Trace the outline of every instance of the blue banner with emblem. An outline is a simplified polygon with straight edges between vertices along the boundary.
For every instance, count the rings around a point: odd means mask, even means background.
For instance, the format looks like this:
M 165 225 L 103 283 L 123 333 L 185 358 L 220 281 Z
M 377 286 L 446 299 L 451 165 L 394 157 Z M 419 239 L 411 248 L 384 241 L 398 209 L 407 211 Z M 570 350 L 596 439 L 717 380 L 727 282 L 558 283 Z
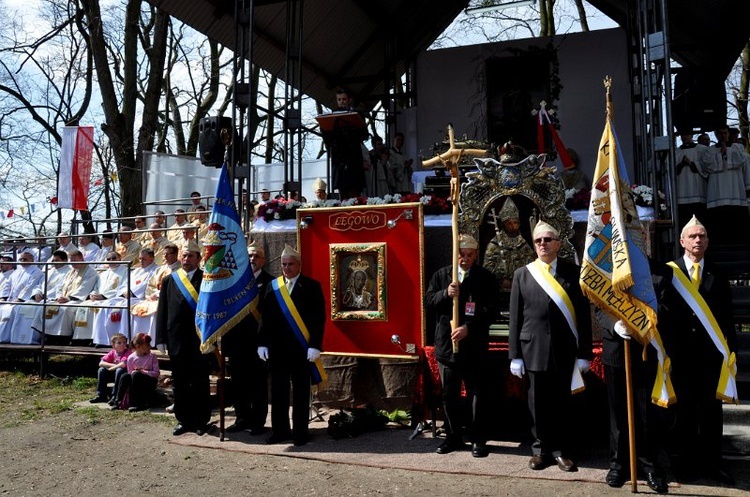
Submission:
M 206 235 L 201 241 L 203 247 L 202 260 L 205 267 L 196 312 L 196 325 L 201 337 L 201 352 L 206 353 L 212 351 L 217 340 L 230 330 L 249 314 L 257 314 L 258 289 L 249 260 L 246 241 L 237 212 L 225 162 L 222 166 Z

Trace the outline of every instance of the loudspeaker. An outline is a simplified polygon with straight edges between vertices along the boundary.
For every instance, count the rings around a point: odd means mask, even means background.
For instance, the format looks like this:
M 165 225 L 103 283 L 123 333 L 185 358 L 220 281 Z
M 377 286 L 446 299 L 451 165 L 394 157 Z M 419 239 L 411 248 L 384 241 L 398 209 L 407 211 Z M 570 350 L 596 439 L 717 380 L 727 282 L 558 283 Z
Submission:
M 673 124 L 679 129 L 683 128 L 700 129 L 706 131 L 715 130 L 718 126 L 726 124 L 727 112 L 727 96 L 723 80 L 715 75 L 717 73 L 708 69 L 692 70 L 688 68 L 682 68 L 675 74 L 674 93 L 672 104 L 672 116 Z
M 221 138 L 221 133 L 222 129 L 226 129 L 231 134 L 233 146 L 232 147 L 233 156 L 229 157 L 230 163 L 239 161 L 241 152 L 238 136 L 232 124 L 231 118 L 220 116 L 202 118 L 199 124 L 199 146 L 200 158 L 203 165 L 209 167 L 221 167 L 224 159 L 225 146 Z

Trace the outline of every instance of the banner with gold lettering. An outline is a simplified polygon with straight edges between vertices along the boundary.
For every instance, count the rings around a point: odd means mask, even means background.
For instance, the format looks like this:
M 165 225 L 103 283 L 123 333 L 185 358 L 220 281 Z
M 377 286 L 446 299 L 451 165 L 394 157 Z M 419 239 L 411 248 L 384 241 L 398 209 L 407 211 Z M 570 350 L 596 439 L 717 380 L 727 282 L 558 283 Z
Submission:
M 657 329 L 657 303 L 648 259 L 645 250 L 643 228 L 639 219 L 623 158 L 609 111 L 599 149 L 596 169 L 594 174 L 580 281 L 581 288 L 592 303 L 617 319 L 623 320 L 635 337 L 646 346 L 651 343 L 656 350 L 659 361 L 658 375 L 652 393 L 653 402 L 664 407 L 674 402 L 675 398 L 669 376 L 670 362 L 664 351 Z
M 206 235 L 201 241 L 203 245 L 204 276 L 201 284 L 196 313 L 196 326 L 200 335 L 202 352 L 207 353 L 213 350 L 214 343 L 250 313 L 257 314 L 258 290 L 248 256 L 246 239 L 241 227 L 225 163 L 222 167 Z

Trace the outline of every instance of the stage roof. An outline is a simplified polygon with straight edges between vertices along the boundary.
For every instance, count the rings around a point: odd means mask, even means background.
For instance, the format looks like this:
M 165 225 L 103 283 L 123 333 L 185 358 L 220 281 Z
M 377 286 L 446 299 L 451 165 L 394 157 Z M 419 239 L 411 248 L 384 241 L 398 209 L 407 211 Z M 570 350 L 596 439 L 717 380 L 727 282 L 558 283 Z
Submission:
M 385 83 L 389 74 L 402 74 L 406 64 L 429 46 L 442 33 L 469 2 L 465 0 L 303 0 L 303 58 L 301 91 L 329 107 L 334 103 L 333 88 L 342 85 L 347 87 L 364 107 L 373 107 L 385 90 Z M 668 34 L 673 58 L 683 65 L 711 71 L 719 78 L 725 79 L 750 35 L 750 25 L 747 21 L 750 8 L 749 0 L 703 0 L 699 1 L 667 0 L 669 16 Z M 235 46 L 234 2 L 227 0 L 147 0 L 151 4 L 165 10 L 173 16 L 231 49 Z M 286 36 L 286 1 L 256 0 L 254 20 L 254 63 L 284 80 Z M 627 4 L 636 3 L 631 0 L 588 0 L 597 8 L 624 28 L 627 23 Z

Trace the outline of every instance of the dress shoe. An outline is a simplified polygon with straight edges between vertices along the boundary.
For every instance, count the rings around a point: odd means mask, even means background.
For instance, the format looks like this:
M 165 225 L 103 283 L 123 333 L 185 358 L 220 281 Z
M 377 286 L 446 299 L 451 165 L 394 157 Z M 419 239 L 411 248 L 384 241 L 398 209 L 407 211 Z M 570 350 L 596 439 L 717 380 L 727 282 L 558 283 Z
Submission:
M 249 432 L 251 436 L 258 436 L 263 434 L 266 433 L 267 429 L 266 427 L 262 426 L 258 427 L 251 428 Z
M 573 472 L 578 470 L 574 462 L 571 460 L 562 456 L 558 456 L 554 458 L 557 463 L 558 468 L 562 471 L 569 472 Z
M 193 431 L 195 431 L 181 424 L 177 424 L 173 429 L 173 436 L 179 436 L 186 433 Z
M 306 436 L 301 436 L 293 437 L 293 445 L 296 446 L 303 446 L 307 444 L 309 440 L 309 437 L 305 435 Z
M 530 469 L 535 470 L 542 470 L 549 466 L 549 462 L 547 458 L 542 455 L 533 455 L 530 459 L 528 465 Z
M 476 442 L 472 444 L 472 450 L 471 452 L 473 457 L 478 458 L 483 458 L 488 456 L 488 449 L 485 442 Z
M 93 404 L 100 403 L 104 403 L 108 401 L 107 397 L 105 396 L 97 396 L 93 398 L 88 401 Z
M 248 425 L 243 421 L 241 420 L 237 420 L 231 425 L 226 428 L 226 432 L 233 433 L 235 433 L 243 431 L 247 429 L 248 429 Z
M 129 412 L 137 412 L 146 410 L 147 408 L 143 406 L 130 406 L 128 409 Z
M 209 426 L 205 425 L 200 427 L 199 427 L 194 430 L 197 436 L 202 436 L 209 430 Z
M 654 472 L 650 472 L 645 475 L 646 482 L 649 488 L 651 488 L 654 492 L 662 494 L 668 493 L 668 485 L 665 478 L 659 474 Z
M 736 481 L 732 475 L 726 471 L 721 469 L 716 469 L 718 470 L 713 470 L 706 473 L 706 477 L 728 486 L 732 486 L 736 485 Z
M 267 438 L 266 441 L 267 444 L 276 444 L 290 441 L 291 439 L 291 435 L 289 434 L 277 435 L 278 434 L 273 434 Z
M 625 478 L 621 472 L 617 469 L 612 468 L 607 474 L 605 481 L 611 487 L 615 488 L 619 488 L 623 486 L 625 482 Z
M 440 444 L 436 450 L 437 454 L 448 454 L 454 451 L 459 450 L 463 447 L 463 444 L 456 442 L 452 440 L 446 440 Z

